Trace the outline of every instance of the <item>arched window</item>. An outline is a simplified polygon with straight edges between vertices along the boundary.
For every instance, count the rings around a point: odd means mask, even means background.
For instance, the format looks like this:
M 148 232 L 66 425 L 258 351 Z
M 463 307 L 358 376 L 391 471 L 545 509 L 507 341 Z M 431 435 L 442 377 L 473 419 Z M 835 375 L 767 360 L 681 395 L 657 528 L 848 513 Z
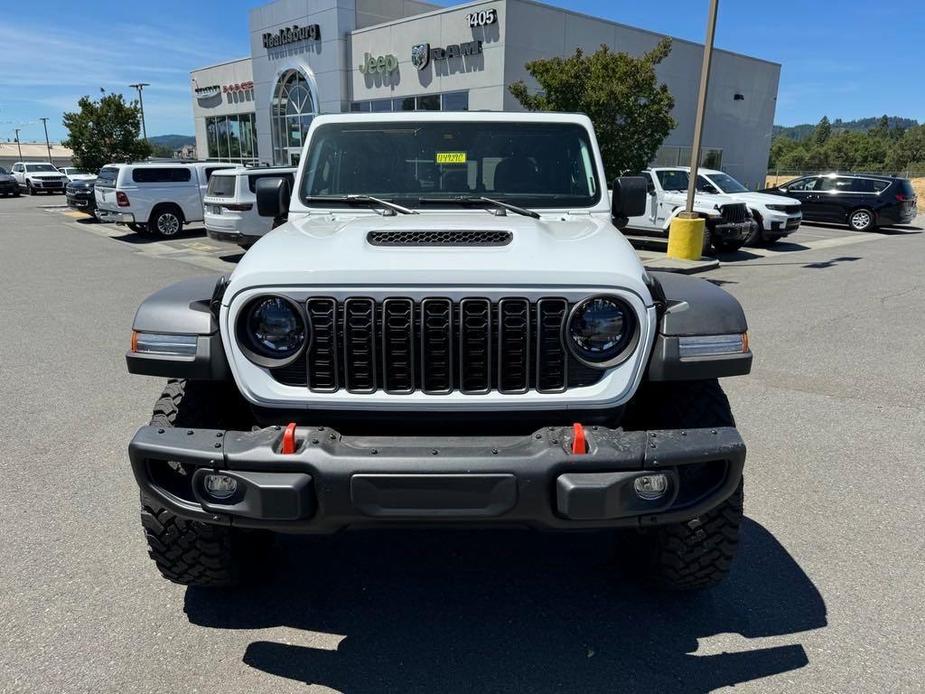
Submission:
M 297 163 L 305 135 L 313 118 L 317 113 L 316 107 L 308 81 L 302 73 L 296 70 L 291 70 L 282 74 L 274 90 L 271 106 L 271 129 L 273 141 L 274 164 L 289 165 Z

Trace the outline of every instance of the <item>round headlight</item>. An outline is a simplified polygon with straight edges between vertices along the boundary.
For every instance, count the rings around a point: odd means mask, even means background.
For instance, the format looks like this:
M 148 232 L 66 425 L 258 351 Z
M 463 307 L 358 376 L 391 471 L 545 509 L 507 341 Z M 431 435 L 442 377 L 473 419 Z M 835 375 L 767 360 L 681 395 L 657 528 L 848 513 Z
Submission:
M 277 366 L 282 361 L 295 357 L 305 345 L 307 340 L 307 332 L 306 325 L 299 307 L 288 299 L 276 296 L 257 298 L 246 307 L 238 323 L 238 333 L 241 346 L 250 358 L 257 363 L 268 362 L 260 365 Z
M 581 362 L 592 367 L 607 368 L 615 365 L 631 352 L 636 334 L 636 323 L 632 309 L 620 298 L 603 295 L 589 298 L 580 302 L 573 308 L 566 325 L 566 341 L 571 352 Z

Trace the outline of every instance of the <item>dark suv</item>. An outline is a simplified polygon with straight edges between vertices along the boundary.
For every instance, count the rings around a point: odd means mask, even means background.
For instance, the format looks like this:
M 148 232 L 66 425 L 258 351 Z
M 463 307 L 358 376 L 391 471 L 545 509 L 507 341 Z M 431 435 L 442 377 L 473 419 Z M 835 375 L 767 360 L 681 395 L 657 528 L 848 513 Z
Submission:
M 801 200 L 804 220 L 846 223 L 855 231 L 868 231 L 880 226 L 910 223 L 917 215 L 916 194 L 909 179 L 888 176 L 868 175 L 820 174 L 800 178 L 760 192 L 783 195 Z

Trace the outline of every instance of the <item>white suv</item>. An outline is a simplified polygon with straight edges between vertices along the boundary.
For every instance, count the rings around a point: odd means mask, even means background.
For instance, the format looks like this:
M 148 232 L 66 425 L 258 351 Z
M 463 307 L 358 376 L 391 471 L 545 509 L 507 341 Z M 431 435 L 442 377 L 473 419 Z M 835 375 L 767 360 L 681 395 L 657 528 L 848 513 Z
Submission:
M 235 168 L 237 164 L 223 163 L 197 163 L 154 162 L 150 163 L 111 164 L 102 168 L 95 183 L 95 194 L 98 220 L 102 222 L 122 224 L 139 233 L 151 233 L 164 237 L 172 237 L 180 232 L 184 224 L 203 221 L 202 199 L 212 173 L 222 168 Z
M 20 188 L 32 195 L 42 192 L 48 193 L 55 192 L 64 192 L 68 179 L 51 162 L 17 162 L 12 165 L 11 174 L 16 180 Z
M 272 229 L 272 220 L 259 215 L 256 206 L 256 183 L 260 178 L 275 177 L 287 178 L 291 189 L 293 185 L 296 168 L 263 168 L 241 168 L 217 171 L 211 177 L 204 200 L 204 219 L 208 236 L 214 240 L 234 243 L 247 248 Z

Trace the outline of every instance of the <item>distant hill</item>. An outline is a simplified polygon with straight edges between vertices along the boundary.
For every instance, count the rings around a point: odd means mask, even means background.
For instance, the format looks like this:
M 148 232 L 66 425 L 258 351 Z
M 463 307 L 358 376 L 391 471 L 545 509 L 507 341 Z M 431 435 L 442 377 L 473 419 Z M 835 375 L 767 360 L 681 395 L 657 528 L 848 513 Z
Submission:
M 847 121 L 836 119 L 832 121 L 832 133 L 843 131 L 854 131 L 865 132 L 877 126 L 880 117 L 870 117 Z M 772 133 L 774 138 L 781 135 L 797 141 L 805 139 L 812 133 L 816 125 L 817 124 L 803 124 L 792 126 L 784 126 L 774 125 Z M 890 116 L 888 119 L 890 128 L 898 127 L 904 129 L 918 125 L 917 120 L 895 116 Z
M 195 137 L 190 135 L 167 134 L 167 135 L 154 136 L 147 138 L 152 145 L 160 145 L 175 150 L 187 144 L 195 144 Z

